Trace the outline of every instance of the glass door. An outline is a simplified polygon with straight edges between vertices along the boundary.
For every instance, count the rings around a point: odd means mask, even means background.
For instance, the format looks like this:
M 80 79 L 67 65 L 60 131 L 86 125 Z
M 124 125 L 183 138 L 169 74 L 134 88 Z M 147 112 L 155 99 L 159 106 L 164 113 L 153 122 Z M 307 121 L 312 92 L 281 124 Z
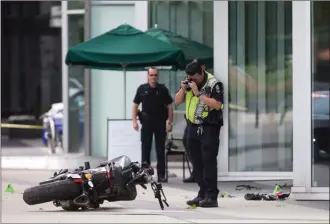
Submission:
M 312 75 L 312 128 L 311 132 L 312 136 L 312 181 L 311 185 L 318 188 L 329 187 L 329 177 L 330 155 L 330 108 L 329 110 L 330 94 L 330 2 L 322 1 L 311 2 L 312 6 Z
M 229 48 L 228 55 L 229 61 L 228 70 L 229 110 L 228 114 L 229 138 L 229 172 L 292 172 L 293 158 L 292 151 L 292 2 L 274 1 L 270 2 L 254 1 L 229 1 L 229 23 Z

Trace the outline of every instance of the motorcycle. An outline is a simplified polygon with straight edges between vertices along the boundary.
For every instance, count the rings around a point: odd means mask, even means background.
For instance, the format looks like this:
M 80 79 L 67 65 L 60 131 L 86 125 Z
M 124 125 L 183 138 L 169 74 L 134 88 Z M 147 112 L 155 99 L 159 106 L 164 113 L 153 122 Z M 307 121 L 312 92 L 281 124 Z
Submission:
M 150 183 L 156 199 L 157 199 L 162 210 L 164 210 L 164 204 L 169 207 L 161 184 L 153 180 L 154 169 L 145 162 L 141 165 L 137 162 L 133 162 L 126 156 L 121 156 L 108 161 L 103 162 L 92 170 L 88 161 L 84 165 L 72 171 L 68 171 L 68 169 L 64 169 L 54 173 L 53 177 L 48 180 L 39 183 L 39 185 L 26 189 L 23 194 L 23 199 L 26 204 L 30 205 L 34 205 L 53 201 L 54 206 L 58 207 L 61 206 L 63 210 L 72 211 L 83 210 L 99 208 L 105 200 L 109 202 L 120 201 L 132 201 L 136 199 L 137 193 L 136 185 L 138 185 L 147 190 L 146 184 Z

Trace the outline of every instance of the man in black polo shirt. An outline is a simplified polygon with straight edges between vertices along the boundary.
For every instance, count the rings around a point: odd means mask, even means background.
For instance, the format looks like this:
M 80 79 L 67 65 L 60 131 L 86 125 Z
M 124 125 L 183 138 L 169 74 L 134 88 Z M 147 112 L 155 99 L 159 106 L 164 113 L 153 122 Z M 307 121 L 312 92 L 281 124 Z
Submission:
M 133 101 L 132 113 L 133 127 L 136 131 L 139 131 L 139 126 L 137 120 L 138 116 L 142 126 L 141 131 L 142 153 L 142 162 L 146 162 L 150 165 L 150 157 L 153 134 L 155 134 L 155 138 L 157 157 L 157 166 L 158 182 L 165 182 L 165 148 L 166 132 L 172 132 L 173 112 L 173 105 L 172 107 L 173 100 L 166 86 L 157 82 L 158 78 L 158 71 L 154 68 L 150 68 L 148 71 L 148 83 L 139 86 Z M 142 104 L 142 111 L 138 113 L 138 107 L 141 102 Z

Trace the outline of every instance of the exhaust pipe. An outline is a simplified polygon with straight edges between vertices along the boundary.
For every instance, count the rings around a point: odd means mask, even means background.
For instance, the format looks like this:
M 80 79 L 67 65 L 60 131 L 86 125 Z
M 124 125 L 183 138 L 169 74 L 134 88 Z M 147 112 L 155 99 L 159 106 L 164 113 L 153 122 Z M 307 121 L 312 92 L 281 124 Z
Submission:
M 83 194 L 79 196 L 73 200 L 73 203 L 79 206 L 81 206 L 85 207 L 89 205 L 90 201 L 88 196 L 84 194 Z

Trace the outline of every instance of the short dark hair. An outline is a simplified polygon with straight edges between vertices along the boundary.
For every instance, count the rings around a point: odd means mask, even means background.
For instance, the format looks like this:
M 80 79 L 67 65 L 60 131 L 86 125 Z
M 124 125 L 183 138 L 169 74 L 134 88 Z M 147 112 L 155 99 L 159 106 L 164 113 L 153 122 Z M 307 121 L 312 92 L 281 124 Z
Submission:
M 191 62 L 194 62 L 200 65 L 201 66 L 206 64 L 200 60 L 201 59 L 196 58 Z
M 197 74 L 195 73 L 202 74 L 202 69 L 199 63 L 198 62 L 194 62 L 194 61 L 190 63 L 186 66 L 185 72 L 189 75 L 192 75 L 190 76 Z

